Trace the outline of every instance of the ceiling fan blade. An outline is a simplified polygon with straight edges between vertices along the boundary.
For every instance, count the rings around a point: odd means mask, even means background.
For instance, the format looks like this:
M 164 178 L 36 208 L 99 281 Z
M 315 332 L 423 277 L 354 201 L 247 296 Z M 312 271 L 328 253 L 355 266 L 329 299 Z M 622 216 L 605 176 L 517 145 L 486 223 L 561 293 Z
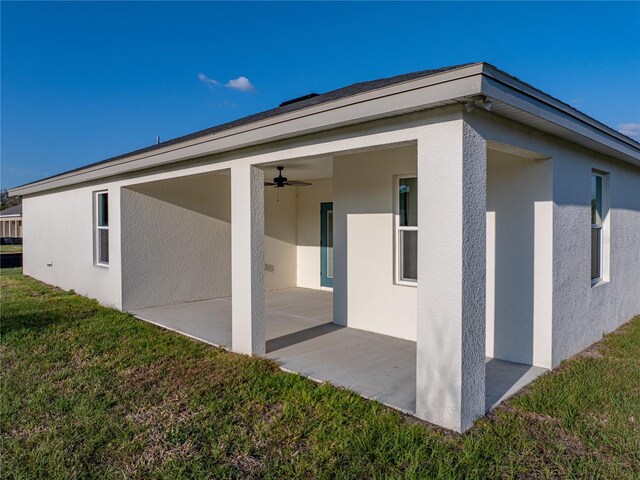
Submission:
M 309 186 L 313 184 L 307 182 L 301 181 L 289 181 L 285 183 L 287 184 L 285 185 L 294 186 Z
M 264 182 L 264 186 L 274 186 L 277 184 L 270 182 Z

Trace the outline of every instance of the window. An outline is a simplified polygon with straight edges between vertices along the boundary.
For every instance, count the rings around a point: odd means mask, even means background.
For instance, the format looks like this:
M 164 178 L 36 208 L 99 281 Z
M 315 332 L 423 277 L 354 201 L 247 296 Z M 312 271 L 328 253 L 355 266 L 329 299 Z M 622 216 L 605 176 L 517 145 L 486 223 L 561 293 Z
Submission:
M 417 281 L 417 269 L 418 213 L 418 192 L 417 177 L 403 177 L 398 179 L 397 190 L 397 218 L 396 222 L 397 230 L 397 266 L 396 270 L 398 283 L 404 283 L 415 284 Z
M 109 223 L 108 200 L 108 192 L 97 192 L 95 195 L 95 257 L 97 265 L 105 266 L 109 266 Z
M 591 279 L 593 284 L 605 279 L 607 260 L 608 247 L 607 216 L 607 197 L 606 193 L 607 185 L 607 175 L 600 173 L 593 172 L 591 178 Z

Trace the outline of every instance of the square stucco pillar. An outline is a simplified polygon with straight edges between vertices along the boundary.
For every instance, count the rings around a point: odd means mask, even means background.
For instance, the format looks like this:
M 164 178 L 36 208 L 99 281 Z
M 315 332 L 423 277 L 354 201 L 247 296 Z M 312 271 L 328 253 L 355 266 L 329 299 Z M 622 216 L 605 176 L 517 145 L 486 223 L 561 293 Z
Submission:
M 461 432 L 471 427 L 475 419 L 485 414 L 486 242 L 486 141 L 461 119 L 427 126 L 423 137 L 418 140 L 418 222 L 419 228 L 418 251 L 418 272 L 416 413 L 418 417 L 438 425 Z
M 252 355 L 264 354 L 266 350 L 265 325 L 264 266 L 264 174 L 262 170 L 249 165 L 232 166 L 231 173 L 232 271 L 232 351 Z

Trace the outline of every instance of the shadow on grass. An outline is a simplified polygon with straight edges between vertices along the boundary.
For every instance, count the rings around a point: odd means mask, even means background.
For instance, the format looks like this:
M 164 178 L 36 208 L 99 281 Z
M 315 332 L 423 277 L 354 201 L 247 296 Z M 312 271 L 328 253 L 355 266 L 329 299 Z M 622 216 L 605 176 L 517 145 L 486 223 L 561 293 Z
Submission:
M 21 331 L 29 331 L 44 330 L 56 325 L 73 322 L 77 320 L 92 316 L 97 313 L 98 308 L 92 309 L 90 308 L 79 311 L 71 308 L 61 308 L 56 310 L 34 311 L 22 313 L 16 313 L 6 314 L 3 312 L 0 322 L 0 336 L 11 334 Z
M 22 331 L 28 331 L 43 330 L 66 322 L 70 323 L 82 319 L 94 316 L 103 308 L 95 301 L 76 294 L 72 291 L 67 291 L 44 284 L 32 278 L 22 274 L 22 269 L 15 268 L 0 271 L 1 286 L 2 290 L 0 314 L 0 337 Z

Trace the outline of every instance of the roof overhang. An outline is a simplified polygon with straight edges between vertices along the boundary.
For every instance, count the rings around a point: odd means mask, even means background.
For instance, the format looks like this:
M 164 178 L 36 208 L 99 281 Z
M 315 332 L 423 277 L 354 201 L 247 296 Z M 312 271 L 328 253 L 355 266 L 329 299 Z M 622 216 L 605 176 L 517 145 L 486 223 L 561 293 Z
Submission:
M 217 154 L 349 125 L 452 104 L 477 95 L 485 95 L 495 102 L 494 112 L 559 136 L 618 159 L 640 166 L 640 144 L 529 85 L 485 63 L 478 63 L 362 93 L 298 110 L 212 134 L 205 135 L 151 150 L 92 165 L 11 189 L 10 195 L 27 195 L 129 173 L 209 155 Z
M 630 138 L 535 88 L 528 84 L 510 76 L 490 65 L 484 64 L 483 73 L 482 94 L 492 99 L 496 105 L 492 112 L 515 120 L 535 128 L 569 140 L 580 145 L 635 165 L 640 167 L 640 144 Z

